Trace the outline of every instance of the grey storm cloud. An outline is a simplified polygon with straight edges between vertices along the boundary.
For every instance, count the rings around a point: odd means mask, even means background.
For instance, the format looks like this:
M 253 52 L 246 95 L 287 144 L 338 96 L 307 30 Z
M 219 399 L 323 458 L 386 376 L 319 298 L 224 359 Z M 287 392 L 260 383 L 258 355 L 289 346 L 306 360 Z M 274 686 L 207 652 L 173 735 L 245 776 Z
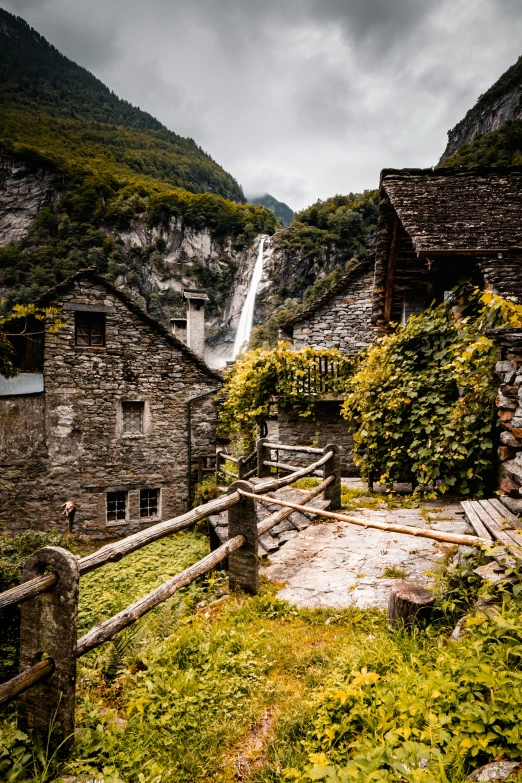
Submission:
M 446 132 L 521 53 L 522 5 L 519 0 L 224 0 L 70 0 L 0 0 L 5 9 L 21 15 L 65 54 L 94 73 L 122 97 L 148 111 L 177 133 L 191 137 L 239 180 L 249 195 L 268 191 L 297 209 L 330 195 L 376 187 L 380 168 L 435 165 L 446 144 Z

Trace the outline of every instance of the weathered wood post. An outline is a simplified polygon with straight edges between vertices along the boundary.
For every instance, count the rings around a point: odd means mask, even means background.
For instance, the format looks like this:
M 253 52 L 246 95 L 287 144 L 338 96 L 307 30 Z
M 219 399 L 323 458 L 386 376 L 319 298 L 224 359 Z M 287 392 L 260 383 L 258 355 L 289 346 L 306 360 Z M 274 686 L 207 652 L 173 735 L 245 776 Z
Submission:
M 221 449 L 216 450 L 216 469 L 215 467 L 216 484 L 220 485 L 219 484 L 220 462 L 221 456 Z
M 241 501 L 228 510 L 228 531 L 229 539 L 242 534 L 246 539 L 246 543 L 238 550 L 229 555 L 228 559 L 229 579 L 230 590 L 241 589 L 254 594 L 259 590 L 259 569 L 257 515 L 255 505 L 255 501 L 251 498 L 241 497 Z M 240 489 L 254 494 L 255 488 L 251 483 L 246 481 L 236 481 L 228 488 L 228 495 Z
M 18 725 L 21 730 L 40 729 L 47 732 L 52 723 L 59 723 L 65 740 L 63 747 L 64 751 L 72 744 L 74 737 L 74 723 L 76 668 L 77 622 L 79 581 L 79 572 L 77 558 L 64 548 L 48 546 L 36 551 L 25 563 L 23 574 L 24 581 L 43 575 L 49 567 L 58 575 L 58 581 L 54 588 L 35 597 L 21 605 L 20 644 L 20 672 L 36 663 L 45 655 L 54 661 L 54 670 L 50 677 L 40 682 L 18 697 Z
M 332 457 L 323 465 L 323 480 L 333 475 L 335 480 L 325 489 L 324 494 L 325 500 L 330 500 L 330 510 L 334 511 L 341 508 L 341 463 L 340 448 L 331 444 L 324 447 L 323 452 L 325 455 L 329 452 L 333 452 Z
M 238 480 L 242 480 L 247 472 L 247 468 L 246 461 L 244 456 L 242 456 L 238 458 L 238 464 L 237 462 L 238 470 Z
M 257 473 L 258 477 L 266 477 L 270 476 L 270 467 L 264 465 L 264 461 L 270 461 L 270 449 L 267 448 L 265 444 L 270 441 L 266 438 L 261 438 L 257 440 Z

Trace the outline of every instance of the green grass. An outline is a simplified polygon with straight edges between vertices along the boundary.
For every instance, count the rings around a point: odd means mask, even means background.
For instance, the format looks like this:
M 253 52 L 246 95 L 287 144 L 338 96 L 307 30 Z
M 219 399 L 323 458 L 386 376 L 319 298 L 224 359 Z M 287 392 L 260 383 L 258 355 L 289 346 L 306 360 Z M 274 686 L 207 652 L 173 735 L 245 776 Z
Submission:
M 380 574 L 381 578 L 403 578 L 407 576 L 407 572 L 405 570 L 398 568 L 394 566 L 387 566 L 383 571 L 381 575 Z
M 108 783 L 217 783 L 327 780 L 331 783 L 403 783 L 407 781 L 462 783 L 469 771 L 503 753 L 516 760 L 522 756 L 522 734 L 519 717 L 522 701 L 522 609 L 516 596 L 504 594 L 504 608 L 497 617 L 473 619 L 464 638 L 456 644 L 447 641 L 456 619 L 450 611 L 456 600 L 474 601 L 478 582 L 471 563 L 466 572 L 445 580 L 448 600 L 440 600 L 432 627 L 406 634 L 388 631 L 384 614 L 375 610 L 299 610 L 275 598 L 276 585 L 263 584 L 257 597 L 228 593 L 227 578 L 219 573 L 184 589 L 110 643 L 80 659 L 78 668 L 77 739 L 69 761 L 50 764 L 48 780 L 59 774 L 89 774 Z M 82 579 L 80 625 L 83 630 L 139 597 L 207 551 L 206 539 L 194 533 L 185 533 L 157 543 Z M 31 773 L 32 742 L 14 732 L 12 720 L 0 725 L 0 778 L 14 783 L 45 778 Z M 17 752 L 20 756 L 19 775 L 11 762 Z M 406 777 L 404 765 L 413 772 Z

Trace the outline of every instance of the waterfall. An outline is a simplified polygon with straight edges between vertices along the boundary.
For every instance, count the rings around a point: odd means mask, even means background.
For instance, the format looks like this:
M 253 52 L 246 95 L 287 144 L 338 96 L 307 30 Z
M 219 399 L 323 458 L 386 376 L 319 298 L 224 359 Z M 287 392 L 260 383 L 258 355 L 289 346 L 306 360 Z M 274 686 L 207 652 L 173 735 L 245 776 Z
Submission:
M 234 343 L 233 358 L 236 359 L 245 345 L 249 341 L 253 323 L 255 302 L 257 290 L 263 271 L 263 254 L 266 237 L 262 236 L 260 240 L 256 261 L 249 289 L 244 303 L 242 309 Z

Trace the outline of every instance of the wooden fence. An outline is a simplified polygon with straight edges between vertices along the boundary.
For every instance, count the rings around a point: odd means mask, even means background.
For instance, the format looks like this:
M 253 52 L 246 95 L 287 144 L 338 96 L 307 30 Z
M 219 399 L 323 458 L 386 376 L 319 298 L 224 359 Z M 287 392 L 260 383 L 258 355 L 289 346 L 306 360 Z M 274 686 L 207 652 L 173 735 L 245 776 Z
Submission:
M 303 504 L 322 493 L 334 510 L 340 508 L 340 455 L 338 447 L 331 445 L 321 449 L 274 444 L 261 438 L 255 452 L 247 457 L 237 459 L 225 454 L 216 460 L 218 471 L 220 461 L 237 464 L 237 475 L 227 469 L 224 473 L 238 479 L 229 487 L 226 494 L 173 519 L 158 524 L 103 547 L 80 559 L 62 547 L 44 547 L 33 554 L 25 564 L 22 584 L 0 594 L 0 611 L 21 603 L 20 644 L 20 674 L 0 686 L 0 706 L 17 697 L 19 729 L 48 729 L 54 719 L 60 722 L 68 747 L 73 741 L 77 659 L 105 642 L 113 640 L 120 631 L 169 598 L 178 590 L 211 570 L 224 560 L 228 560 L 229 584 L 231 590 L 239 588 L 253 593 L 257 592 L 259 584 L 258 538 L 291 514 L 295 508 L 286 507 L 258 524 L 255 503 L 261 494 L 266 503 L 266 494 L 310 475 L 321 475 L 322 481 L 303 497 Z M 224 544 L 216 545 L 208 555 L 109 619 L 99 623 L 78 640 L 76 633 L 80 577 L 109 563 L 117 561 L 152 542 L 186 528 L 200 520 L 224 510 L 228 511 L 229 538 Z M 295 469 L 286 477 L 274 477 L 255 484 L 245 480 L 256 472 L 261 478 L 270 474 L 272 463 L 270 456 L 273 449 L 305 453 L 319 458 L 307 467 Z M 292 466 L 278 464 L 287 471 Z M 257 457 L 257 465 L 251 466 Z

